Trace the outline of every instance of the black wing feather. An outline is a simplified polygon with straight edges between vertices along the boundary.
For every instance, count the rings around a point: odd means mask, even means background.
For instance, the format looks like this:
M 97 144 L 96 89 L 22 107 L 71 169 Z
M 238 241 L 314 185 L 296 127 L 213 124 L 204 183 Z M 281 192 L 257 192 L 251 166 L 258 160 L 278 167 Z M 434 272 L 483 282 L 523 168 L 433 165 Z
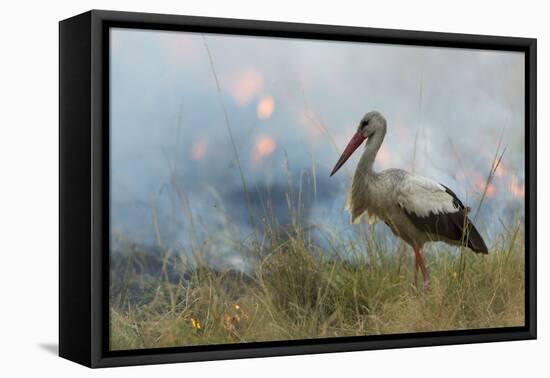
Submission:
M 442 237 L 449 240 L 465 245 L 473 251 L 479 253 L 488 254 L 488 249 L 483 239 L 467 215 L 470 209 L 466 207 L 454 192 L 446 186 L 441 184 L 445 190 L 453 199 L 453 204 L 457 211 L 453 212 L 436 214 L 430 213 L 426 216 L 420 216 L 405 209 L 405 212 L 411 221 L 418 229 L 438 237 Z
M 465 209 L 465 207 L 461 200 L 458 197 L 451 189 L 444 185 L 440 183 L 441 186 L 445 188 L 445 192 L 449 194 L 453 199 L 453 204 L 456 208 Z

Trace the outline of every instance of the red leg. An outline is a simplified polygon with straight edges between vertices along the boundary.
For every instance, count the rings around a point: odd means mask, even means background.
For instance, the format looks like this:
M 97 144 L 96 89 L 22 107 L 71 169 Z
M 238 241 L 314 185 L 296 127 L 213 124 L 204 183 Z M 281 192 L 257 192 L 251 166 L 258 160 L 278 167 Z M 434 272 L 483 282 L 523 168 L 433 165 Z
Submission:
M 417 282 L 418 271 L 420 268 L 419 258 L 420 256 L 417 248 L 413 248 L 415 253 L 415 266 L 414 279 L 414 283 L 417 288 Z
M 416 246 L 413 248 L 415 255 L 415 284 L 416 282 L 416 275 L 419 269 L 419 267 L 423 274 L 424 286 L 428 287 L 430 283 L 429 274 L 424 262 L 423 258 L 421 254 L 421 248 Z

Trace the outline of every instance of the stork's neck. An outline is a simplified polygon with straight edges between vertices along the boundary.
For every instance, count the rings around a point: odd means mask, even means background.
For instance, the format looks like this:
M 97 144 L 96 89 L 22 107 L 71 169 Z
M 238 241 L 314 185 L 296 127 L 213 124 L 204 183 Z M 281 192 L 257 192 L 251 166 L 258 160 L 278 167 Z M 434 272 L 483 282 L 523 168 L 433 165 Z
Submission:
M 385 130 L 381 129 L 370 136 L 367 140 L 366 144 L 365 149 L 360 159 L 356 170 L 356 174 L 375 174 L 373 167 L 374 162 L 377 154 L 381 146 L 384 139 L 385 134 Z

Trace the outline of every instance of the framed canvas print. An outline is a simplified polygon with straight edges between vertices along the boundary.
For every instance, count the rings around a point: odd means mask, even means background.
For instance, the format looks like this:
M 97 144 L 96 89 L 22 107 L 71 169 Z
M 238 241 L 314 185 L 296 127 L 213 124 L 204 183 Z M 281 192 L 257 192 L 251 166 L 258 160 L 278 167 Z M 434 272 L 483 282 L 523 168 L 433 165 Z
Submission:
M 98 367 L 527 339 L 536 338 L 536 39 L 455 34 L 103 11 L 92 11 L 60 22 L 60 356 L 91 367 Z

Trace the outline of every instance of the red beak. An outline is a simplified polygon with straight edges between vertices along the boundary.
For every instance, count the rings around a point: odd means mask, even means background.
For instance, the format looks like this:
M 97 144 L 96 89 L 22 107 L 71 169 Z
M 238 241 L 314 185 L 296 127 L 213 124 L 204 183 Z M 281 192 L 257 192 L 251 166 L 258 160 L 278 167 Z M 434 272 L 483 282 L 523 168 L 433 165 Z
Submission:
M 360 145 L 366 139 L 362 133 L 357 131 L 350 141 L 341 156 L 331 172 L 330 176 L 332 176 L 340 169 L 353 153 Z

